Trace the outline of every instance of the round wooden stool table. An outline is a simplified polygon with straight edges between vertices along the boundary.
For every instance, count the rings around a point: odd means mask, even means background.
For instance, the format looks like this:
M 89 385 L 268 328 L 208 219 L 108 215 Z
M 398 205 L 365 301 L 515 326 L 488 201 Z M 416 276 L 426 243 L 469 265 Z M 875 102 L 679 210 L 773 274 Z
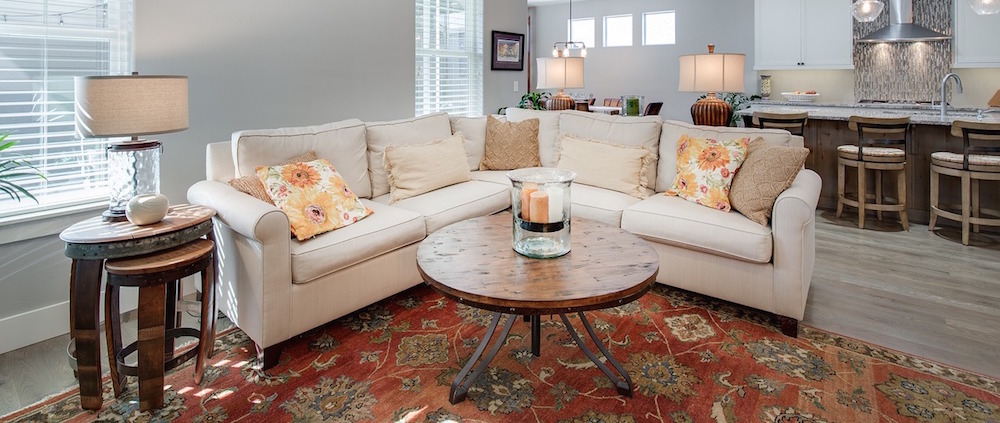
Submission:
M 571 251 L 562 257 L 547 259 L 535 259 L 520 255 L 512 249 L 512 217 L 508 212 L 454 223 L 433 233 L 420 244 L 417 251 L 418 270 L 426 283 L 446 296 L 464 304 L 494 312 L 491 323 L 481 343 L 452 383 L 449 400 L 453 404 L 463 401 L 469 388 L 488 366 L 501 347 L 518 315 L 525 316 L 531 323 L 532 354 L 540 356 L 540 314 L 558 314 L 567 328 L 572 327 L 566 313 L 578 313 L 583 326 L 599 350 L 620 376 L 612 372 L 585 343 L 574 329 L 568 331 L 582 351 L 614 383 L 619 394 L 632 397 L 633 383 L 624 368 L 609 352 L 596 335 L 585 315 L 585 311 L 619 306 L 636 300 L 651 288 L 659 269 L 658 255 L 646 241 L 618 228 L 582 219 L 572 219 Z M 504 314 L 508 316 L 497 340 L 478 366 L 473 368 L 483 355 Z
M 186 244 L 204 236 L 214 242 L 212 218 L 216 212 L 208 207 L 184 204 L 171 206 L 165 218 L 156 224 L 137 226 L 127 221 L 117 222 L 105 222 L 98 216 L 73 224 L 59 235 L 66 244 L 65 255 L 72 259 L 70 282 L 70 335 L 75 343 L 81 406 L 85 409 L 99 410 L 102 405 L 99 323 L 100 292 L 105 260 L 148 254 Z M 114 345 L 108 345 L 109 359 L 114 358 Z M 113 313 L 112 319 L 119 319 L 120 315 Z M 108 327 L 115 322 L 105 322 Z M 113 309 L 117 309 L 117 304 L 112 304 Z
M 105 304 L 118 304 L 119 287 L 135 287 L 139 289 L 138 320 L 138 340 L 122 348 L 120 320 L 113 317 L 121 312 L 113 307 L 106 307 L 106 322 L 113 322 L 106 333 L 113 351 L 109 356 L 114 393 L 117 397 L 122 392 L 121 375 L 138 376 L 140 412 L 163 407 L 163 374 L 197 355 L 194 383 L 200 384 L 205 363 L 211 355 L 214 339 L 215 314 L 214 255 L 214 242 L 206 239 L 197 239 L 189 243 L 146 255 L 108 260 L 105 265 L 108 275 Z M 168 293 L 168 287 L 179 283 L 179 279 L 197 273 L 201 274 L 202 293 L 200 329 L 180 327 L 174 308 L 176 297 Z M 179 337 L 193 337 L 199 339 L 198 346 L 178 355 L 174 355 L 174 340 Z M 136 366 L 125 365 L 125 357 L 138 351 L 138 362 Z

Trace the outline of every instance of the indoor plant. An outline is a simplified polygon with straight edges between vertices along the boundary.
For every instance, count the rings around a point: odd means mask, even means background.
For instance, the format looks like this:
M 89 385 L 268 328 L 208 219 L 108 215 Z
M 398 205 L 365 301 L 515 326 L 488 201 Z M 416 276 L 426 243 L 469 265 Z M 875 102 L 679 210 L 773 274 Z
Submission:
M 0 171 L 0 191 L 8 195 L 12 200 L 21 201 L 22 195 L 33 200 L 38 201 L 28 190 L 12 181 L 18 177 L 31 176 L 36 176 L 45 179 L 45 176 L 36 168 L 18 155 L 12 158 L 7 156 L 13 155 L 10 152 L 3 156 L 3 152 L 16 144 L 16 141 L 6 141 L 8 134 L 1 134 L 0 139 Z

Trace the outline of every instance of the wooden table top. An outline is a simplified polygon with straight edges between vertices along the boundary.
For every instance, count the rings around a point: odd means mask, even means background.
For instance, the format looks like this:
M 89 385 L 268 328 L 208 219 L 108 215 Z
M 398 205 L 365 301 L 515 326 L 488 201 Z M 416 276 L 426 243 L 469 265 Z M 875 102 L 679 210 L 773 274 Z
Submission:
M 135 225 L 128 221 L 114 222 L 104 222 L 100 215 L 77 223 L 61 232 L 60 237 L 64 242 L 78 244 L 106 243 L 146 238 L 176 231 L 193 226 L 211 219 L 216 214 L 213 209 L 199 205 L 183 204 L 171 206 L 163 220 L 154 224 L 142 226 Z
M 562 257 L 547 259 L 527 258 L 512 249 L 512 217 L 508 212 L 454 223 L 433 233 L 418 246 L 417 263 L 419 272 L 428 284 L 457 301 L 488 310 L 517 314 L 555 314 L 613 307 L 633 301 L 643 295 L 653 284 L 659 268 L 659 257 L 647 242 L 632 234 L 618 228 L 583 219 L 573 219 L 571 223 L 571 251 Z

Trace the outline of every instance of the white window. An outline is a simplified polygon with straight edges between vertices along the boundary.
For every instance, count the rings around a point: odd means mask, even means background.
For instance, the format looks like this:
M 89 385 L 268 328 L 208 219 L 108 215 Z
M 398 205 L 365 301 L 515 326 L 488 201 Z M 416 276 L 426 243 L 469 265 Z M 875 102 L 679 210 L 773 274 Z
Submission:
M 675 44 L 675 11 L 661 11 L 659 12 L 649 12 L 643 13 L 643 45 L 671 45 Z
M 38 199 L 38 203 L 23 197 L 19 203 L 0 191 L 0 216 L 12 215 L 88 202 L 107 201 L 107 160 L 105 155 L 106 139 L 80 139 L 75 135 L 74 112 L 74 76 L 128 74 L 131 68 L 132 16 L 133 0 L 0 0 L 3 19 L 0 23 L 0 133 L 9 134 L 7 141 L 18 141 L 14 147 L 3 152 L 4 160 L 11 153 L 19 154 L 44 174 L 47 178 L 23 177 L 12 181 L 27 189 Z
M 580 18 L 570 20 L 568 27 L 567 41 L 579 42 L 583 42 L 587 48 L 595 47 L 595 22 L 594 18 Z
M 629 46 L 633 46 L 632 14 L 627 15 L 607 16 L 604 17 L 604 46 L 608 47 Z
M 477 116 L 482 115 L 483 103 L 483 83 L 482 0 L 416 0 L 416 29 L 415 112 L 416 116 L 443 111 L 454 115 Z

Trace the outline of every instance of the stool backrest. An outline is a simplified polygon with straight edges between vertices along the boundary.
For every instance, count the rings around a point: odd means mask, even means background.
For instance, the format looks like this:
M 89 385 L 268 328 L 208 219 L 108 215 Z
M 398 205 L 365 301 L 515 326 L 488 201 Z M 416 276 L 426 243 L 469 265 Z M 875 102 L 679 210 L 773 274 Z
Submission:
M 910 135 L 910 117 L 890 118 L 879 118 L 859 116 L 851 116 L 849 119 L 849 129 L 858 131 L 858 160 L 863 160 L 863 150 L 864 146 L 902 145 L 904 150 Z
M 807 123 L 808 112 L 794 113 L 784 113 L 762 112 L 753 112 L 752 119 L 752 123 L 761 129 L 768 128 L 784 129 L 795 135 L 803 136 L 804 132 L 804 128 Z
M 956 120 L 953 123 L 951 130 L 952 135 L 963 138 L 963 170 L 969 170 L 969 155 L 977 153 L 1000 153 L 1000 123 L 977 122 Z M 971 145 L 971 141 L 981 141 L 976 145 Z M 995 144 L 993 145 L 982 145 L 984 144 Z

